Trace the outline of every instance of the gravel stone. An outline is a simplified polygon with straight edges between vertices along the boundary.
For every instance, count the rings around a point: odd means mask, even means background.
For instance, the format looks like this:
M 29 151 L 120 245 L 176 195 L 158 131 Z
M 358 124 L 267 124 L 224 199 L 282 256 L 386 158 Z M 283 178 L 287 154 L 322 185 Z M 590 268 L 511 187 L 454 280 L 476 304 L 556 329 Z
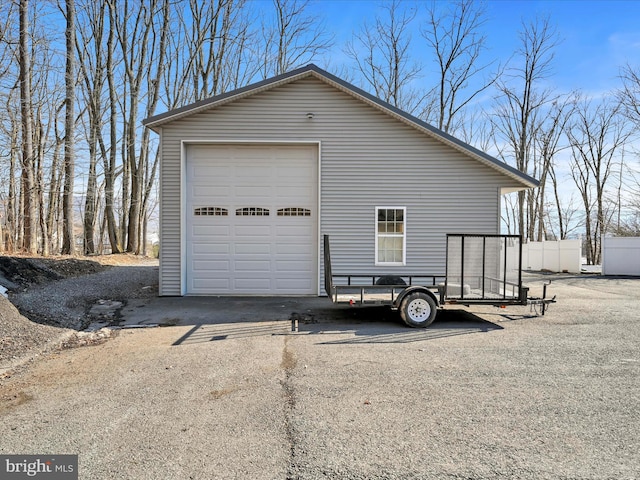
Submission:
M 35 323 L 21 315 L 15 306 L 4 296 L 0 296 L 0 376 L 27 356 L 50 345 L 54 342 L 70 333 L 69 329 Z
M 100 257 L 105 263 L 79 258 L 58 257 L 48 258 L 12 257 L 0 256 L 0 284 L 10 289 L 8 299 L 0 295 L 0 375 L 8 375 L 11 370 L 32 359 L 59 348 L 67 348 L 101 343 L 114 334 L 109 330 L 100 328 L 117 322 L 119 312 L 129 299 L 147 298 L 157 295 L 158 272 L 157 261 L 140 257 L 122 256 Z M 81 332 L 91 325 L 91 332 Z M 126 265 L 117 265 L 121 261 Z
M 11 300 L 27 317 L 40 322 L 81 330 L 87 327 L 93 319 L 89 313 L 94 305 L 100 301 L 120 302 L 124 305 L 130 299 L 157 296 L 158 268 L 152 264 L 148 266 L 112 266 L 105 270 L 92 274 L 68 278 L 33 286 L 23 291 L 11 295 Z

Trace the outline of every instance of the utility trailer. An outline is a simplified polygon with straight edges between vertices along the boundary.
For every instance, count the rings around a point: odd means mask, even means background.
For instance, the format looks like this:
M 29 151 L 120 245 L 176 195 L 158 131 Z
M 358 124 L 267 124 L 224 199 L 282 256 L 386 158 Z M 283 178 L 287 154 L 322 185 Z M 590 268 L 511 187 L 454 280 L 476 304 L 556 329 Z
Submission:
M 548 305 L 555 302 L 555 297 L 547 299 L 545 283 L 542 297 L 528 297 L 529 288 L 522 286 L 522 240 L 520 235 L 446 234 L 446 270 L 444 274 L 434 275 L 333 275 L 332 270 L 329 236 L 324 234 L 324 273 L 325 291 L 334 303 L 347 303 L 351 305 L 387 305 L 400 312 L 401 319 L 410 327 L 426 327 L 434 321 L 438 309 L 446 304 L 473 305 L 490 305 L 500 307 L 511 305 L 539 305 L 543 316 Z

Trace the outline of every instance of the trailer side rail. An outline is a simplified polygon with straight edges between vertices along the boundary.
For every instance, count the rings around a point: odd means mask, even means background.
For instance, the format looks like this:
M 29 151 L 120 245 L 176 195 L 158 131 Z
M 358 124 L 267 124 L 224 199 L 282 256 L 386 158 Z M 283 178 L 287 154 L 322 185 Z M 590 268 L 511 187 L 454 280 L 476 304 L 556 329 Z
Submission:
M 442 275 L 401 275 L 391 277 L 398 282 L 378 282 L 389 275 L 350 274 L 333 275 L 330 254 L 329 235 L 324 235 L 324 277 L 325 290 L 330 299 L 335 303 L 390 305 L 397 308 L 400 300 L 410 292 L 419 290 L 431 294 L 440 305 L 448 304 L 505 306 L 512 305 L 542 305 L 543 315 L 546 305 L 555 302 L 555 298 L 547 299 L 545 286 L 543 298 L 528 298 L 529 288 L 522 286 L 521 265 L 522 248 L 520 235 L 447 234 L 446 274 Z

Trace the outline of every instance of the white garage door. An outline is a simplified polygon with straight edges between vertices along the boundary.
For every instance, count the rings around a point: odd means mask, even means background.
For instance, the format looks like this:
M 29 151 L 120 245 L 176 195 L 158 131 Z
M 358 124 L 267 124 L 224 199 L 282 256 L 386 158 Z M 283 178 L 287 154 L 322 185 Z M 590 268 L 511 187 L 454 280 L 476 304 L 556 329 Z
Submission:
M 317 294 L 317 148 L 309 146 L 232 146 L 192 145 L 187 147 L 186 174 L 186 268 L 187 294 Z

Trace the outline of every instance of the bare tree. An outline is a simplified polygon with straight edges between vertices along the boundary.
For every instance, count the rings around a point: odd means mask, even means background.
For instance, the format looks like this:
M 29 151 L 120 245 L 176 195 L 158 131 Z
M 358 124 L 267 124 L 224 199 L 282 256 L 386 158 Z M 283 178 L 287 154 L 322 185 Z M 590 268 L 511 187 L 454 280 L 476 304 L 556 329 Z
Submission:
M 49 252 L 56 252 L 61 251 L 60 236 L 56 234 L 59 229 L 59 221 L 61 186 L 61 182 L 64 177 L 64 165 L 62 148 L 64 144 L 64 135 L 59 130 L 58 126 L 59 121 L 53 122 L 54 134 L 54 145 L 50 170 L 49 181 L 49 190 L 46 220 L 47 230 L 49 234 Z M 61 111 L 65 104 L 61 103 L 58 107 L 55 114 L 56 119 L 61 115 Z
M 0 97 L 2 101 L 4 110 L 0 117 L 0 131 L 2 135 L 2 141 L 0 141 L 0 155 L 4 161 L 0 163 L 4 168 L 8 162 L 7 181 L 2 185 L 7 187 L 6 194 L 0 193 L 2 209 L 0 213 L 0 251 L 8 250 L 12 251 L 15 247 L 16 221 L 15 201 L 16 197 L 15 172 L 19 159 L 17 153 L 19 131 L 21 127 L 20 121 L 13 114 L 17 87 L 15 83 L 12 87 L 0 92 Z M 14 2 L 5 2 L 0 5 L 0 18 L 4 19 L 0 24 L 0 85 L 4 83 L 5 79 L 11 78 L 11 66 L 15 63 L 11 60 L 17 57 L 14 44 L 11 38 L 11 27 L 14 20 Z
M 13 16 L 14 2 L 5 2 L 0 5 L 0 20 L 0 33 L 0 79 L 4 78 L 9 73 L 11 64 L 11 62 L 7 60 L 14 55 L 13 48 L 13 43 L 11 40 L 11 27 Z
M 292 69 L 309 63 L 329 49 L 332 43 L 330 36 L 326 32 L 324 22 L 317 16 L 308 13 L 309 0 L 272 0 L 275 11 L 275 21 L 270 24 L 263 24 L 263 52 L 262 74 L 263 78 L 284 73 Z
M 555 99 L 551 92 L 543 87 L 543 81 L 550 75 L 554 49 L 557 44 L 557 35 L 547 19 L 539 19 L 532 23 L 523 25 L 520 35 L 521 45 L 515 58 L 516 64 L 509 69 L 497 83 L 499 94 L 497 101 L 496 113 L 493 118 L 496 129 L 509 144 L 508 156 L 513 158 L 516 168 L 525 173 L 530 173 L 533 166 L 534 141 L 545 117 L 544 108 Z M 534 237 L 536 217 L 534 210 L 535 203 L 531 191 L 519 191 L 518 196 L 518 232 L 529 238 Z
M 612 213 L 607 202 L 607 193 L 614 170 L 619 164 L 619 153 L 631 133 L 629 129 L 621 119 L 621 104 L 606 99 L 597 104 L 587 100 L 580 103 L 575 112 L 573 122 L 568 126 L 567 131 L 572 151 L 571 172 L 575 184 L 581 196 L 585 213 L 585 236 L 587 260 L 588 264 L 599 264 L 601 256 L 601 235 L 607 232 Z
M 566 226 L 562 207 L 557 176 L 555 170 L 558 160 L 557 155 L 569 146 L 565 142 L 561 143 L 564 136 L 565 128 L 575 106 L 576 98 L 575 94 L 562 97 L 558 97 L 545 112 L 545 118 L 541 123 L 534 140 L 534 149 L 536 153 L 534 160 L 534 175 L 537 175 L 541 185 L 533 195 L 534 214 L 537 218 L 537 232 L 534 239 L 541 242 L 547 236 L 546 227 L 548 223 L 547 200 L 546 196 L 547 190 L 547 178 L 551 179 L 556 207 L 555 211 L 560 228 L 560 238 L 566 238 Z
M 109 148 L 104 138 L 103 129 L 106 123 L 106 116 L 107 108 L 104 99 L 105 88 L 107 81 L 105 51 L 105 41 L 108 16 L 107 5 L 103 2 L 98 3 L 89 1 L 83 5 L 81 23 L 78 27 L 78 37 L 76 41 L 76 50 L 78 58 L 80 81 L 84 95 L 82 101 L 86 111 L 86 121 L 87 125 L 84 129 L 88 150 L 88 166 L 86 192 L 84 205 L 83 234 L 84 254 L 91 254 L 96 253 L 96 226 L 99 214 L 98 189 L 98 175 L 99 157 L 105 162 L 108 155 Z
M 37 199 L 37 205 L 39 233 L 39 250 L 41 254 L 47 256 L 50 252 L 51 238 L 53 231 L 49 228 L 47 207 L 49 203 L 46 197 L 50 195 L 51 187 L 47 178 L 47 172 L 51 167 L 50 163 L 52 145 L 55 149 L 55 141 L 52 142 L 52 133 L 57 125 L 58 116 L 63 100 L 63 89 L 60 83 L 61 78 L 55 72 L 55 55 L 52 51 L 53 47 L 47 38 L 39 38 L 34 35 L 34 40 L 38 47 L 33 53 L 33 74 L 32 99 L 34 122 L 33 138 L 35 171 L 35 195 Z
M 625 179 L 625 188 L 628 198 L 625 203 L 628 210 L 627 214 L 618 219 L 616 226 L 612 230 L 615 235 L 620 236 L 640 236 L 640 172 L 637 166 L 634 168 L 629 165 L 623 165 L 620 177 Z M 622 208 L 622 202 L 619 202 L 620 208 Z
M 19 220 L 21 217 L 19 210 L 18 187 L 16 183 L 17 172 L 20 161 L 19 133 L 21 129 L 21 122 L 16 112 L 21 110 L 16 104 L 17 88 L 13 88 L 7 93 L 5 109 L 7 117 L 6 126 L 3 121 L 3 129 L 5 134 L 7 149 L 7 155 L 9 162 L 7 193 L 5 208 L 5 216 L 4 241 L 5 249 L 11 252 L 14 251 L 19 244 L 18 240 Z
M 411 40 L 410 28 L 417 14 L 415 9 L 401 8 L 400 0 L 393 0 L 383 7 L 383 15 L 376 16 L 372 25 L 365 23 L 362 27 L 360 33 L 356 34 L 354 40 L 348 43 L 345 49 L 345 54 L 353 60 L 357 73 L 362 77 L 364 88 L 371 91 L 377 97 L 409 113 L 417 113 L 423 106 L 424 94 L 418 91 L 414 86 L 420 75 L 421 65 L 411 60 L 410 52 Z
M 622 87 L 617 91 L 617 96 L 622 106 L 622 111 L 626 118 L 635 125 L 636 132 L 640 131 L 640 67 L 633 67 L 627 63 L 621 70 Z M 638 227 L 640 216 L 640 168 L 629 168 L 620 169 L 621 177 L 628 192 L 629 211 L 627 220 L 621 220 L 618 222 L 626 224 L 618 229 L 619 233 L 638 232 Z M 638 153 L 636 150 L 636 159 Z
M 35 192 L 34 163 L 33 134 L 32 91 L 32 81 L 31 72 L 32 68 L 29 41 L 30 36 L 29 29 L 29 0 L 20 0 L 19 9 L 19 22 L 20 26 L 19 37 L 19 65 L 20 71 L 19 76 L 22 130 L 22 156 L 21 160 L 22 174 L 22 196 L 23 206 L 22 210 L 23 222 L 23 248 L 28 252 L 34 255 L 37 251 L 37 238 L 36 227 L 37 213 L 36 209 L 37 203 Z
M 623 108 L 623 113 L 632 121 L 637 125 L 640 125 L 640 68 L 635 68 L 628 64 L 621 68 L 621 77 L 623 84 L 621 88 L 616 93 L 619 100 Z
M 245 85 L 259 73 L 262 61 L 256 44 L 257 30 L 251 25 L 259 23 L 253 18 L 245 0 L 217 0 L 209 2 L 191 1 L 172 5 L 173 19 L 171 25 L 171 34 L 167 40 L 167 55 L 161 87 L 164 91 L 162 100 L 168 108 L 203 99 Z
M 105 211 L 106 225 L 112 253 L 122 253 L 124 249 L 122 230 L 118 224 L 115 213 L 115 185 L 117 178 L 117 158 L 118 116 L 118 96 L 115 76 L 116 62 L 116 34 L 114 26 L 116 21 L 115 6 L 112 2 L 108 2 L 109 22 L 110 26 L 107 41 L 106 75 L 108 88 L 109 110 L 109 134 L 110 142 L 109 154 L 103 156 L 103 165 L 105 181 Z
M 446 4 L 433 2 L 427 10 L 427 22 L 421 29 L 422 35 L 434 55 L 438 70 L 438 83 L 429 93 L 428 105 L 433 109 L 433 113 L 429 118 L 439 129 L 449 132 L 455 127 L 460 113 L 467 106 L 480 94 L 494 84 L 499 75 L 491 74 L 471 88 L 469 83 L 488 70 L 494 62 L 480 63 L 480 58 L 486 47 L 486 36 L 481 33 L 486 21 L 484 4 L 473 0 L 457 0 L 446 5 L 446 11 L 442 12 L 441 7 Z
M 73 209 L 74 191 L 75 147 L 75 89 L 76 85 L 75 62 L 75 0 L 66 0 L 66 23 L 65 36 L 66 42 L 65 93 L 65 115 L 64 170 L 63 217 L 63 235 L 62 254 L 75 254 L 74 223 L 74 213 Z
M 185 44 L 187 49 L 184 53 L 187 62 L 182 73 L 190 82 L 180 81 L 192 88 L 193 96 L 190 101 L 200 100 L 223 92 L 235 86 L 235 78 L 241 75 L 236 70 L 243 68 L 240 60 L 247 46 L 249 22 L 244 10 L 245 0 L 218 0 L 210 2 L 201 2 L 197 0 L 189 0 L 189 16 L 180 15 L 180 21 L 187 24 L 185 31 Z
M 123 199 L 128 201 L 128 214 L 126 220 L 126 251 L 139 254 L 144 241 L 141 237 L 144 206 L 145 173 L 152 171 L 147 168 L 149 160 L 150 134 L 147 128 L 138 137 L 140 117 L 139 107 L 144 99 L 144 116 L 150 116 L 155 112 L 159 95 L 159 81 L 162 77 L 165 66 L 167 42 L 170 22 L 170 7 L 169 0 L 158 0 L 148 1 L 138 0 L 135 5 L 111 3 L 110 7 L 112 11 L 117 40 L 121 53 L 127 92 L 122 107 L 122 118 L 125 125 L 122 146 L 124 172 L 123 181 Z

